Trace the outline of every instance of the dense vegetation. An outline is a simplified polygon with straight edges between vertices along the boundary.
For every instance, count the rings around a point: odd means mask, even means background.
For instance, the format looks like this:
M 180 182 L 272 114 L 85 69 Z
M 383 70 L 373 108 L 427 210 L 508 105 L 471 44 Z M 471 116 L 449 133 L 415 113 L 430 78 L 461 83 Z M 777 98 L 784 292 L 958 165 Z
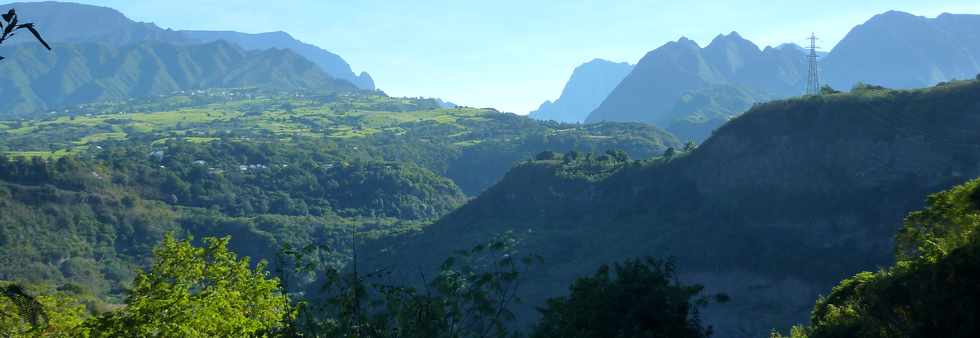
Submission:
M 975 324 L 980 311 L 977 286 L 980 281 L 980 197 L 980 180 L 975 180 L 929 197 L 927 209 L 910 213 L 897 237 L 896 263 L 892 267 L 876 272 L 863 272 L 843 281 L 828 295 L 818 301 L 811 315 L 811 325 L 793 328 L 791 337 L 974 337 L 980 330 Z
M 339 267 L 350 258 L 350 245 L 342 239 L 355 229 L 364 240 L 416 230 L 463 204 L 467 197 L 494 183 L 515 162 L 549 148 L 587 151 L 623 148 L 631 151 L 618 156 L 650 157 L 677 143 L 669 135 L 649 127 L 627 124 L 576 126 L 541 122 L 484 109 L 441 109 L 437 100 L 391 98 L 378 93 L 330 95 L 250 89 L 216 89 L 116 102 L 112 101 L 80 106 L 36 119 L 14 119 L 0 122 L 0 251 L 0 279 L 49 284 L 50 288 L 67 284 L 110 302 L 120 302 L 136 268 L 148 265 L 150 249 L 169 232 L 202 237 L 234 235 L 229 247 L 239 254 L 270 261 L 273 269 L 279 267 L 274 255 L 283 246 L 303 247 L 312 243 L 330 244 L 336 249 L 317 258 L 318 263 Z M 312 282 L 302 279 L 293 286 L 300 288 Z
M 655 128 L 638 124 L 605 124 L 582 126 L 537 121 L 488 109 L 459 108 L 443 109 L 436 100 L 393 98 L 375 93 L 325 95 L 306 92 L 280 92 L 255 89 L 216 90 L 183 92 L 165 96 L 118 102 L 109 102 L 75 107 L 38 119 L 0 120 L 0 151 L 16 156 L 56 157 L 89 152 L 117 140 L 135 140 L 148 145 L 160 145 L 174 139 L 205 143 L 220 139 L 256 142 L 293 144 L 310 152 L 322 152 L 349 159 L 376 161 L 411 162 L 453 180 L 469 195 L 475 195 L 497 181 L 515 162 L 527 159 L 543 150 L 597 152 L 622 149 L 635 158 L 647 158 L 658 155 L 668 148 L 681 146 L 672 136 Z
M 200 248 L 188 240 L 178 240 L 168 235 L 155 250 L 151 267 L 137 275 L 123 307 L 98 311 L 86 307 L 76 290 L 46 291 L 35 288 L 27 290 L 8 283 L 0 297 L 0 334 L 11 337 L 353 337 L 382 338 L 395 337 L 440 338 L 515 337 L 522 336 L 507 325 L 515 317 L 508 307 L 520 301 L 516 295 L 524 277 L 540 261 L 514 251 L 518 238 L 509 234 L 459 253 L 444 261 L 431 279 L 421 275 L 422 288 L 387 283 L 382 271 L 358 274 L 357 268 L 345 273 L 307 261 L 310 253 L 330 248 L 314 246 L 283 252 L 292 263 L 291 267 L 321 277 L 324 292 L 315 297 L 288 292 L 279 278 L 270 278 L 265 261 L 254 266 L 227 249 L 229 239 L 207 238 Z M 574 294 L 568 299 L 554 299 L 544 311 L 549 315 L 534 331 L 533 337 L 592 337 L 596 335 L 621 337 L 708 337 L 711 329 L 702 327 L 697 310 L 708 302 L 699 297 L 701 285 L 682 285 L 672 280 L 672 265 L 651 259 L 616 264 L 616 279 L 611 281 L 605 265 L 595 276 L 582 278 L 573 285 Z M 599 318 L 598 322 L 582 322 L 589 317 Z M 605 305 L 594 308 L 588 305 L 597 302 Z M 651 305 L 659 311 L 646 311 Z
M 213 142 L 205 144 L 172 141 L 156 155 L 137 145 L 108 146 L 91 158 L 64 157 L 50 162 L 38 158 L 10 160 L 0 155 L 0 202 L 5 212 L 0 215 L 0 247 L 5 264 L 0 269 L 1 278 L 54 283 L 75 282 L 100 295 L 118 294 L 134 267 L 141 265 L 150 248 L 168 231 L 179 231 L 203 235 L 236 234 L 235 248 L 260 258 L 268 258 L 281 243 L 302 244 L 309 241 L 332 237 L 352 226 L 385 233 L 404 227 L 411 228 L 451 210 L 463 202 L 464 196 L 452 182 L 410 164 L 323 162 L 274 146 L 258 147 L 248 144 Z
M 532 277 L 525 295 L 531 304 L 541 304 L 591 267 L 635 256 L 677 257 L 679 278 L 704 284 L 708 292 L 722 292 L 732 296 L 732 303 L 703 311 L 705 320 L 724 336 L 764 335 L 773 328 L 784 329 L 805 319 L 814 301 L 846 276 L 893 263 L 893 236 L 905 214 L 922 206 L 922 197 L 980 175 L 980 128 L 980 109 L 976 104 L 980 82 L 962 81 L 922 90 L 898 91 L 863 85 L 852 92 L 800 98 L 759 105 L 717 130 L 711 138 L 691 151 L 676 150 L 659 159 L 621 162 L 581 158 L 570 153 L 549 155 L 514 167 L 501 182 L 417 235 L 374 243 L 392 254 L 377 260 L 382 265 L 435 260 L 456 248 L 506 230 L 530 234 L 522 250 L 542 255 L 550 269 Z M 537 315 L 530 306 L 515 311 L 530 324 Z
M 7 68 L 0 129 L 0 336 L 29 337 L 520 337 L 524 328 L 531 337 L 692 337 L 756 335 L 797 322 L 816 298 L 809 325 L 790 328 L 792 337 L 975 336 L 980 214 L 980 180 L 929 197 L 926 209 L 910 214 L 893 238 L 900 217 L 921 206 L 920 196 L 980 175 L 980 82 L 956 81 L 925 90 L 897 91 L 860 83 L 848 94 L 825 87 L 821 95 L 754 105 L 746 115 L 733 117 L 766 96 L 748 89 L 756 66 L 786 60 L 799 52 L 782 48 L 763 51 L 734 34 L 720 37 L 703 50 L 687 39 L 648 54 L 637 68 L 640 74 L 664 73 L 679 81 L 649 82 L 635 75 L 601 108 L 598 120 L 617 120 L 617 114 L 655 113 L 642 119 L 667 125 L 687 139 L 707 139 L 703 145 L 681 144 L 672 135 L 647 125 L 616 123 L 576 125 L 536 121 L 491 109 L 447 108 L 440 100 L 390 97 L 381 92 L 360 91 L 286 50 L 248 51 L 224 42 L 182 46 L 148 41 L 122 46 L 63 44 L 50 56 L 25 48 L 4 49 L 19 60 Z M 689 70 L 675 65 L 691 55 L 700 60 Z M 775 85 L 788 89 L 792 75 Z M 735 60 L 746 50 L 751 59 Z
M 532 338 L 563 338 L 613 337 L 634 338 L 657 337 L 701 338 L 711 336 L 711 328 L 702 326 L 699 311 L 709 300 L 701 295 L 703 287 L 699 285 L 682 285 L 674 279 L 675 268 L 672 262 L 665 262 L 649 258 L 645 260 L 632 259 L 613 266 L 603 265 L 593 276 L 580 278 L 570 287 L 570 295 L 549 300 L 542 310 L 542 320 L 536 325 Z M 727 295 L 715 295 L 716 300 L 725 302 Z

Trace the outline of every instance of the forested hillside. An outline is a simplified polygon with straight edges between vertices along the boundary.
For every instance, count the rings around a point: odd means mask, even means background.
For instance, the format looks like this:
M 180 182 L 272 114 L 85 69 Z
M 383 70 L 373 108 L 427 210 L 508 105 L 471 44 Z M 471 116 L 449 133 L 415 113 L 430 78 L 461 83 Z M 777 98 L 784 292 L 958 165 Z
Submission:
M 111 8 L 47 1 L 0 5 L 0 337 L 323 337 L 392 338 L 976 337 L 980 281 L 980 16 L 943 14 L 933 20 L 890 10 L 853 29 L 829 54 L 820 54 L 825 85 L 817 92 L 797 97 L 807 66 L 804 50 L 795 44 L 761 48 L 733 31 L 702 47 L 685 37 L 649 52 L 636 66 L 597 59 L 575 69 L 561 97 L 526 116 L 420 97 L 395 97 L 376 89 L 368 73 L 355 74 L 345 60 L 284 32 L 242 33 L 236 31 L 182 31 L 136 21 Z M 528 3 L 520 9 L 469 4 L 290 2 L 289 8 L 210 2 L 124 3 L 139 18 L 259 32 L 288 28 L 304 38 L 330 42 L 385 73 L 395 93 L 420 91 L 517 108 L 548 82 L 554 66 L 588 53 L 617 55 L 640 33 L 643 39 L 663 39 L 678 32 L 650 32 L 636 22 L 662 24 L 655 15 L 707 15 L 689 7 L 585 4 L 600 11 Z M 565 14 L 503 27 L 529 9 Z M 780 23 L 751 22 L 754 32 L 796 29 Z M 781 6 L 741 5 L 767 17 Z M 492 63 L 503 54 L 522 54 L 508 61 L 511 73 Z M 717 30 L 719 22 L 680 20 Z
M 524 251 L 541 254 L 548 267 L 534 276 L 526 296 L 541 301 L 590 267 L 635 256 L 677 257 L 682 280 L 704 283 L 711 291 L 729 293 L 734 301 L 708 310 L 707 319 L 722 336 L 757 335 L 804 320 L 813 301 L 838 281 L 857 272 L 890 264 L 894 233 L 906 213 L 921 206 L 923 196 L 980 175 L 980 106 L 976 106 L 980 82 L 966 81 L 915 91 L 898 91 L 866 86 L 849 93 L 799 98 L 760 105 L 722 127 L 704 144 L 690 152 L 676 151 L 654 160 L 625 162 L 558 154 L 516 167 L 496 186 L 418 235 L 401 241 L 379 243 L 395 254 L 386 262 L 428 261 L 496 233 L 511 231 L 527 236 Z M 523 315 L 534 317 L 529 308 Z
M 75 106 L 42 118 L 0 120 L 0 201 L 8 211 L 0 215 L 2 258 L 11 262 L 0 269 L 0 280 L 42 281 L 56 285 L 73 282 L 102 297 L 118 297 L 164 233 L 175 232 L 199 237 L 233 235 L 231 246 L 239 254 L 272 261 L 283 246 L 300 247 L 314 243 L 339 246 L 325 262 L 343 264 L 350 246 L 342 242 L 354 228 L 369 238 L 416 230 L 453 210 L 500 178 L 513 165 L 547 149 L 587 152 L 620 149 L 619 157 L 650 158 L 680 144 L 668 134 L 640 124 L 606 124 L 581 126 L 547 123 L 485 109 L 442 109 L 436 100 L 392 98 L 379 93 L 321 94 L 314 92 L 286 92 L 251 88 L 201 90 L 154 97 Z
M 793 327 L 789 335 L 794 338 L 855 336 L 866 337 L 926 337 L 930 336 L 969 337 L 978 335 L 978 328 L 973 324 L 978 314 L 977 293 L 976 285 L 980 280 L 978 265 L 980 258 L 980 241 L 977 230 L 980 225 L 980 181 L 975 180 L 946 191 L 932 195 L 928 199 L 927 208 L 910 214 L 896 237 L 896 265 L 879 271 L 860 273 L 841 282 L 825 297 L 821 297 L 812 311 L 810 325 Z
M 392 98 L 378 93 L 343 94 L 322 94 L 315 92 L 287 92 L 257 89 L 214 89 L 203 91 L 188 91 L 165 96 L 76 106 L 43 118 L 26 120 L 0 120 L 0 151 L 7 151 L 16 156 L 58 156 L 87 152 L 107 141 L 136 139 L 151 143 L 178 138 L 201 142 L 223 138 L 293 142 L 352 158 L 414 163 L 453 180 L 469 195 L 475 195 L 498 180 L 514 163 L 528 159 L 543 150 L 593 152 L 624 150 L 634 158 L 649 158 L 660 154 L 669 147 L 680 148 L 681 144 L 672 136 L 651 126 L 639 124 L 601 124 L 584 126 L 535 121 L 528 118 L 487 109 L 460 108 L 444 110 L 436 100 Z

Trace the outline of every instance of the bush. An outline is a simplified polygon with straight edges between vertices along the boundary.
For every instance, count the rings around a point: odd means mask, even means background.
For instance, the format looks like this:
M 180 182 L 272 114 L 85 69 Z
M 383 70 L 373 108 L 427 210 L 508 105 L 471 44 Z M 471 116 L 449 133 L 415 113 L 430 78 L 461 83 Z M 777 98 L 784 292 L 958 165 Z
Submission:
M 541 311 L 543 316 L 533 333 L 533 338 L 586 337 L 613 337 L 630 338 L 653 337 L 709 337 L 712 329 L 701 326 L 699 308 L 708 304 L 708 298 L 702 296 L 703 287 L 699 285 L 683 285 L 676 282 L 674 263 L 648 258 L 630 260 L 612 267 L 602 266 L 593 276 L 578 279 L 571 287 L 569 296 L 551 299 Z M 727 295 L 715 295 L 716 301 L 727 302 Z

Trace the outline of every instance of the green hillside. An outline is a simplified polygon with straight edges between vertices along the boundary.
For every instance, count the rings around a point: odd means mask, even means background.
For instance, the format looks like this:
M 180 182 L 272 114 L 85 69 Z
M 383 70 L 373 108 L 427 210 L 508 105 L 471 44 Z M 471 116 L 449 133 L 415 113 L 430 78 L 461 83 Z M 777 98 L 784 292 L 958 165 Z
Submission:
M 384 262 L 429 261 L 494 234 L 509 231 L 526 235 L 524 251 L 542 255 L 549 265 L 528 283 L 534 287 L 525 294 L 531 305 L 555 294 L 576 277 L 587 273 L 590 267 L 635 256 L 676 257 L 682 280 L 704 284 L 709 291 L 729 293 L 733 302 L 707 310 L 706 319 L 721 335 L 765 335 L 771 328 L 784 328 L 804 320 L 813 301 L 838 281 L 857 272 L 892 263 L 893 235 L 905 214 L 921 206 L 923 196 L 980 175 L 980 107 L 976 106 L 980 83 L 971 81 L 912 91 L 896 91 L 864 86 L 851 93 L 799 98 L 760 105 L 722 127 L 708 140 L 692 152 L 679 151 L 656 160 L 625 162 L 557 155 L 556 159 L 523 164 L 512 170 L 500 183 L 418 235 L 401 240 L 376 243 L 394 254 Z M 533 318 L 535 312 L 528 307 L 522 315 Z
M 896 264 L 890 268 L 875 272 L 863 272 L 841 282 L 830 294 L 820 299 L 811 314 L 811 325 L 793 328 L 791 337 L 927 337 L 932 336 L 955 337 L 970 337 L 979 334 L 974 321 L 978 315 L 977 284 L 980 280 L 980 243 L 977 232 L 980 222 L 980 180 L 975 180 L 929 197 L 927 208 L 910 214 L 896 238 L 897 246 Z
M 454 183 L 425 169 L 403 163 L 351 161 L 287 145 L 218 141 L 202 144 L 184 141 L 171 141 L 156 150 L 133 141 L 104 147 L 102 153 L 79 157 L 64 157 L 53 161 L 0 158 L 0 203 L 4 211 L 0 218 L 0 256 L 5 263 L 0 268 L 0 279 L 57 285 L 71 282 L 98 295 L 111 297 L 121 295 L 135 268 L 145 266 L 150 250 L 168 232 L 199 237 L 234 235 L 232 247 L 242 254 L 272 261 L 282 245 L 304 246 L 315 241 L 339 241 L 355 227 L 370 237 L 414 229 L 462 204 L 466 198 Z M 347 246 L 339 246 L 331 264 L 341 263 Z
M 37 118 L 0 120 L 0 202 L 6 211 L 0 217 L 0 258 L 9 263 L 0 268 L 0 279 L 59 285 L 73 283 L 100 296 L 118 301 L 135 268 L 145 266 L 151 248 L 169 232 L 202 237 L 233 235 L 231 246 L 238 254 L 275 262 L 277 251 L 286 245 L 328 244 L 336 250 L 318 260 L 341 265 L 348 257 L 350 231 L 357 229 L 368 239 L 415 231 L 462 205 L 472 195 L 495 183 L 514 164 L 546 149 L 587 152 L 626 149 L 619 157 L 649 158 L 679 144 L 670 134 L 639 124 L 562 125 L 476 108 L 441 109 L 436 100 L 395 98 L 378 93 L 327 94 L 254 88 L 189 91 L 170 95 L 75 106 Z
M 561 151 L 600 152 L 622 149 L 635 158 L 649 158 L 660 154 L 669 147 L 680 148 L 680 143 L 670 134 L 642 124 L 615 124 L 577 125 L 538 121 L 489 109 L 464 108 L 442 109 L 435 100 L 394 98 L 379 94 L 318 94 L 314 92 L 287 92 L 257 89 L 210 89 L 149 98 L 75 106 L 41 118 L 0 120 L 0 152 L 7 152 L 13 156 L 60 156 L 90 152 L 95 146 L 126 139 L 138 139 L 155 145 L 174 139 L 196 142 L 209 142 L 221 138 L 303 143 L 352 158 L 414 163 L 453 180 L 469 195 L 475 195 L 498 180 L 514 164 L 544 150 Z

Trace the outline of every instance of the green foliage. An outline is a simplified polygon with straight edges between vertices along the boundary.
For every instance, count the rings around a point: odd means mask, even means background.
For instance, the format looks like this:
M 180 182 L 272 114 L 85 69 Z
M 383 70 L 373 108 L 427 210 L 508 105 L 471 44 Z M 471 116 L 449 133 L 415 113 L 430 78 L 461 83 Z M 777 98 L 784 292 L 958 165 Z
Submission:
M 716 85 L 685 93 L 678 98 L 669 112 L 665 111 L 667 120 L 663 124 L 667 126 L 666 130 L 675 135 L 682 141 L 689 141 L 702 142 L 710 136 L 713 130 L 735 117 L 750 109 L 756 103 L 771 100 L 771 95 L 764 94 L 744 87 L 727 85 Z
M 709 302 L 702 294 L 703 287 L 699 285 L 683 285 L 676 281 L 674 263 L 648 258 L 644 260 L 635 259 L 609 266 L 602 266 L 593 276 L 580 278 L 573 283 L 568 296 L 548 300 L 547 305 L 540 310 L 543 316 L 535 328 L 532 337 L 538 338 L 613 337 L 630 338 L 653 337 L 707 337 L 711 335 L 711 328 L 702 326 L 698 310 Z M 718 300 L 727 300 L 727 296 L 717 295 Z
M 526 286 L 529 303 L 540 304 L 557 288 L 604 261 L 640 256 L 669 254 L 710 287 L 726 290 L 737 300 L 730 305 L 709 308 L 711 318 L 721 318 L 714 327 L 720 335 L 764 335 L 774 328 L 785 330 L 807 318 L 817 295 L 810 290 L 829 290 L 843 279 L 864 270 L 894 263 L 893 237 L 905 213 L 920 207 L 925 194 L 957 184 L 980 167 L 980 154 L 974 150 L 980 137 L 980 121 L 980 83 L 972 82 L 914 91 L 881 90 L 870 96 L 847 93 L 793 99 L 762 104 L 725 125 L 691 152 L 676 151 L 673 161 L 643 160 L 605 166 L 581 152 L 566 152 L 562 161 L 537 161 L 518 165 L 499 183 L 414 238 L 397 242 L 398 248 L 383 264 L 412 264 L 452 250 L 455 243 L 476 242 L 495 232 L 532 230 L 538 235 L 528 239 L 528 247 L 543 256 L 550 266 Z
M 922 259 L 933 262 L 948 255 L 951 251 L 969 244 L 974 241 L 980 228 L 980 213 L 976 212 L 978 208 L 977 198 L 980 184 L 980 179 L 955 187 L 947 191 L 934 194 L 928 197 L 926 209 L 910 213 L 896 239 L 896 252 L 899 260 L 909 260 Z
M 834 89 L 830 86 L 829 85 L 825 85 L 820 88 L 820 94 L 823 95 L 830 95 L 842 93 L 839 91 Z
M 537 259 L 533 256 L 519 256 L 515 250 L 519 240 L 511 235 L 504 235 L 492 241 L 458 253 L 444 261 L 432 279 L 427 279 L 424 272 L 419 271 L 421 288 L 409 286 L 405 282 L 390 284 L 391 271 L 375 271 L 358 274 L 356 264 L 351 272 L 344 273 L 334 269 L 326 269 L 323 301 L 308 300 L 301 305 L 300 319 L 295 326 L 302 336 L 321 337 L 393 337 L 443 338 L 509 337 L 508 323 L 515 318 L 509 306 L 521 301 L 517 295 L 524 274 Z
M 377 238 L 416 230 L 462 205 L 470 197 L 495 184 L 515 163 L 544 151 L 613 152 L 595 166 L 614 167 L 614 158 L 649 158 L 678 143 L 670 135 L 649 126 L 630 124 L 565 125 L 482 109 L 441 109 L 434 100 L 390 97 L 380 93 L 326 93 L 245 88 L 177 92 L 157 97 L 141 97 L 76 106 L 39 116 L 0 122 L 0 237 L 0 276 L 12 276 L 27 282 L 74 283 L 112 302 L 119 302 L 136 268 L 146 266 L 151 249 L 168 232 L 176 231 L 200 237 L 233 235 L 232 249 L 257 259 L 271 259 L 276 247 L 334 240 L 337 231 L 352 225 Z M 343 265 L 350 253 L 339 249 L 324 260 Z
M 608 123 L 589 125 L 576 125 L 535 121 L 528 118 L 486 109 L 460 108 L 443 110 L 431 99 L 394 98 L 375 93 L 321 94 L 306 92 L 279 92 L 263 89 L 211 89 L 154 97 L 76 106 L 26 121 L 14 120 L 0 124 L 17 128 L 0 128 L 0 149 L 6 148 L 15 156 L 61 157 L 66 155 L 97 153 L 99 147 L 123 140 L 158 145 L 174 139 L 205 143 L 217 140 L 276 143 L 285 143 L 311 151 L 330 153 L 348 160 L 357 159 L 369 162 L 411 162 L 453 180 L 467 195 L 474 195 L 495 183 L 514 163 L 546 150 L 561 152 L 572 150 L 595 152 L 622 149 L 635 158 L 647 158 L 655 156 L 668 146 L 680 145 L 672 136 L 651 126 L 640 124 Z
M 85 331 L 81 329 L 84 320 L 90 317 L 85 305 L 74 296 L 66 292 L 58 291 L 51 292 L 35 288 L 26 291 L 15 284 L 6 284 L 4 288 L 4 296 L 0 298 L 0 336 L 13 338 L 42 337 L 56 337 L 63 338 L 84 336 Z
M 268 336 L 282 328 L 292 315 L 277 280 L 268 278 L 265 263 L 261 262 L 252 269 L 248 258 L 240 259 L 226 248 L 230 239 L 207 238 L 204 247 L 195 247 L 188 241 L 179 241 L 168 235 L 155 251 L 155 259 L 149 271 L 139 274 L 123 309 L 103 315 L 87 325 L 93 337 L 239 337 Z
M 980 226 L 980 208 L 975 199 L 980 189 L 980 179 L 930 196 L 926 209 L 911 213 L 897 237 L 897 262 L 893 267 L 877 272 L 864 272 L 843 281 L 827 296 L 819 300 L 813 310 L 810 326 L 793 328 L 792 337 L 975 337 L 980 331 L 975 321 L 980 315 L 977 299 L 980 295 L 976 286 L 980 281 L 980 243 L 977 230 Z

